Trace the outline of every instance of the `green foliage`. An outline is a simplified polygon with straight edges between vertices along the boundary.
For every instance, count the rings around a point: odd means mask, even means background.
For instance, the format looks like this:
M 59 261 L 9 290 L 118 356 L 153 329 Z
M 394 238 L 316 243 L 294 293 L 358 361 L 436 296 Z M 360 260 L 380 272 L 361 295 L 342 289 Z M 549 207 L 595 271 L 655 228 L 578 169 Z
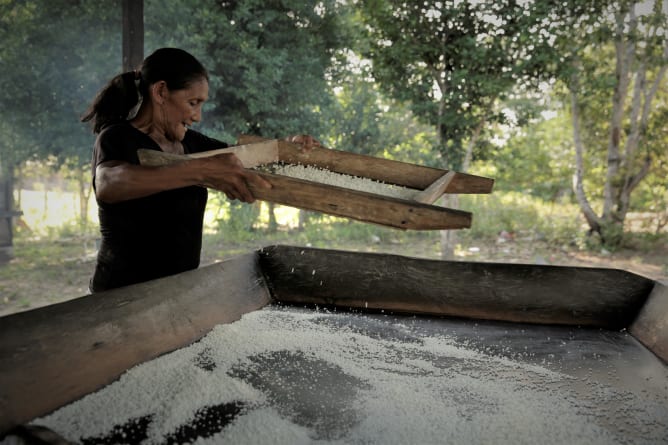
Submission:
M 335 52 L 346 44 L 346 37 L 342 23 L 344 16 L 342 6 L 334 0 L 315 3 L 303 0 L 279 1 L 252 0 L 243 2 L 224 1 L 214 5 L 209 1 L 200 0 L 191 2 L 146 2 L 146 16 L 154 19 L 154 23 L 146 23 L 148 47 L 171 45 L 188 49 L 201 59 L 210 72 L 210 101 L 205 110 L 204 129 L 230 142 L 234 142 L 240 133 L 271 137 L 281 137 L 291 134 L 308 133 L 318 136 L 324 132 L 319 111 L 329 99 L 326 77 Z
M 495 192 L 502 191 L 524 192 L 547 201 L 553 201 L 571 197 L 571 181 L 570 177 L 574 162 L 569 133 L 563 130 L 569 126 L 566 115 L 557 115 L 548 119 L 536 120 L 523 127 L 506 130 L 507 139 L 488 148 L 487 161 L 479 161 L 474 167 L 481 174 L 495 179 Z
M 471 229 L 462 232 L 463 237 L 468 240 L 477 239 L 494 240 L 501 231 L 512 232 L 519 236 L 527 239 L 544 241 L 552 245 L 582 245 L 583 228 L 583 221 L 576 206 L 572 204 L 547 202 L 524 193 L 512 192 L 496 192 L 490 195 L 461 195 L 460 200 L 460 208 L 474 213 Z
M 567 111 L 550 120 L 538 117 L 544 105 L 568 104 L 566 90 L 576 60 L 581 66 L 580 92 L 585 145 L 596 149 L 586 154 L 586 186 L 591 200 L 599 202 L 605 177 L 607 141 L 610 104 L 615 80 L 609 66 L 614 57 L 610 11 L 629 2 L 567 0 L 559 3 L 538 0 L 527 5 L 508 0 L 493 2 L 366 0 L 358 2 L 287 0 L 210 1 L 194 0 L 189 2 L 145 0 L 146 54 L 161 46 L 180 46 L 200 57 L 211 73 L 210 100 L 205 108 L 203 131 L 232 143 L 240 132 L 271 137 L 310 132 L 334 148 L 432 166 L 457 167 L 464 146 L 480 123 L 485 125 L 474 151 L 477 173 L 496 178 L 496 194 L 508 192 L 517 197 L 511 202 L 499 202 L 489 210 L 501 212 L 497 218 L 475 213 L 476 228 L 461 233 L 493 234 L 512 226 L 531 231 L 529 221 L 540 219 L 531 209 L 539 205 L 570 206 L 572 129 Z M 121 2 L 88 2 L 79 0 L 23 1 L 0 0 L 0 96 L 1 168 L 12 169 L 30 159 L 46 160 L 56 168 L 64 164 L 77 173 L 89 162 L 93 135 L 78 119 L 99 88 L 120 69 Z M 668 90 L 664 81 L 658 92 L 641 151 L 633 166 L 649 155 L 654 161 L 653 168 L 634 196 L 630 209 L 656 213 L 656 230 L 666 224 L 668 160 L 666 133 Z M 364 240 L 377 230 L 313 215 L 303 234 L 290 233 L 297 240 L 317 239 L 319 235 L 335 237 L 350 230 L 350 238 Z M 256 237 L 258 232 L 244 235 L 251 226 L 260 231 L 253 209 L 225 204 L 223 222 L 231 238 Z M 650 66 L 658 66 L 665 32 L 647 36 L 634 35 Z M 566 229 L 582 230 L 552 215 L 563 231 L 535 224 L 551 239 L 566 240 Z M 540 81 L 552 86 L 555 74 L 562 80 L 547 101 L 533 93 Z M 639 19 L 645 28 L 666 26 L 664 13 L 640 15 Z M 647 77 L 650 82 L 659 71 L 652 67 Z
M 477 127 L 488 122 L 505 122 L 504 114 L 495 109 L 496 100 L 504 100 L 512 88 L 520 84 L 527 88 L 532 88 L 549 74 L 548 67 L 556 63 L 557 56 L 550 47 L 549 32 L 544 31 L 550 27 L 548 2 L 537 1 L 521 5 L 514 1 L 459 2 L 443 1 L 407 2 L 400 0 L 362 0 L 363 18 L 368 26 L 367 55 L 373 62 L 373 74 L 384 90 L 397 99 L 410 103 L 414 113 L 426 122 L 438 128 L 441 137 L 440 150 L 446 164 L 459 169 L 463 155 L 463 143 L 473 135 Z
M 91 239 L 99 237 L 99 228 L 98 226 L 87 221 L 81 222 L 83 221 L 76 220 L 64 224 L 58 227 L 49 227 L 46 232 L 45 237 L 48 239 L 55 239 L 59 240 L 66 239 Z
M 324 247 L 333 242 L 338 242 L 342 241 L 367 243 L 384 230 L 376 226 L 356 222 L 340 218 L 325 216 L 321 216 L 316 223 L 306 224 L 303 236 L 310 243 L 317 247 L 318 246 Z
M 112 67 L 120 65 L 120 4 L 112 7 L 103 3 L 67 0 L 13 2 L 4 0 L 0 4 L 0 37 L 3 42 L 1 51 L 2 75 L 0 79 L 0 129 L 3 135 L 3 142 L 0 146 L 0 161 L 8 170 L 28 159 L 42 159 L 52 155 L 61 163 L 66 159 L 73 159 L 80 165 L 89 162 L 93 138 L 89 130 L 78 119 Z
M 342 150 L 373 156 L 426 165 L 438 165 L 441 157 L 433 151 L 436 139 L 433 127 L 419 123 L 406 104 L 384 97 L 375 84 L 364 74 L 352 73 L 336 86 L 335 101 L 322 111 L 327 120 L 328 136 L 323 140 L 328 146 Z
M 598 237 L 590 238 L 589 241 L 589 247 L 601 245 L 603 247 L 609 250 L 614 251 L 622 247 L 625 236 L 624 228 L 623 224 L 610 222 L 605 222 L 602 226 Z
M 219 219 L 219 231 L 225 234 L 225 237 L 235 241 L 247 241 L 255 238 L 257 236 L 253 233 L 257 230 L 254 226 L 260 214 L 260 210 L 259 203 L 253 204 L 247 204 L 233 201 L 228 204 L 226 217 Z
M 590 219 L 595 221 L 591 229 L 597 231 L 608 248 L 617 248 L 623 241 L 623 227 L 627 212 L 631 209 L 657 208 L 652 201 L 665 205 L 665 172 L 662 167 L 666 159 L 666 125 L 668 117 L 665 70 L 668 62 L 665 57 L 668 41 L 668 18 L 662 1 L 626 1 L 622 2 L 601 2 L 600 14 L 586 13 L 572 16 L 564 25 L 570 25 L 571 34 L 560 33 L 555 40 L 555 46 L 563 55 L 565 63 L 555 73 L 565 88 L 562 97 L 569 107 L 573 97 L 579 107 L 581 134 L 585 164 L 586 194 L 589 199 L 604 198 L 603 211 Z M 663 191 L 656 185 L 659 177 L 664 184 Z M 586 202 L 580 202 L 583 209 L 587 208 Z M 654 97 L 652 85 L 657 88 Z

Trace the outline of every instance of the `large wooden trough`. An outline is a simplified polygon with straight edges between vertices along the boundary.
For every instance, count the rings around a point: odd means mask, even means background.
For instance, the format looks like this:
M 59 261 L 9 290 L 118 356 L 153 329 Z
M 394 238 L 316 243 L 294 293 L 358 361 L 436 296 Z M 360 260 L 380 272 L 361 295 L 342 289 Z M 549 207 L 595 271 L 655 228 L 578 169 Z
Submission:
M 438 261 L 383 254 L 360 253 L 289 246 L 272 246 L 193 271 L 0 318 L 0 437 L 50 431 L 73 443 L 317 443 L 664 443 L 668 438 L 668 286 L 622 270 L 532 265 Z M 183 420 L 173 420 L 178 412 L 186 413 Z

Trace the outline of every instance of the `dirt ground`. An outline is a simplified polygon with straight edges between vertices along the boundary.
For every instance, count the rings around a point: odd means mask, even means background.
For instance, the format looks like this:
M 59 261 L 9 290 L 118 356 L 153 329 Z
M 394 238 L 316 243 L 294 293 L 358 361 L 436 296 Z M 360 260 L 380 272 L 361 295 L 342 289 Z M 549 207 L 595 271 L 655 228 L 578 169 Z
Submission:
M 31 262 L 25 258 L 30 255 L 18 255 L 8 264 L 0 265 L 0 316 L 23 311 L 76 298 L 88 294 L 87 287 L 95 265 L 95 247 L 89 243 L 84 243 L 73 250 L 72 246 L 54 251 L 51 244 L 47 254 L 29 256 L 41 260 Z M 626 270 L 652 279 L 668 282 L 668 245 L 656 245 L 649 252 L 637 250 L 622 250 L 615 252 L 589 252 L 568 248 L 552 248 L 539 244 L 516 241 L 500 243 L 498 241 L 485 244 L 472 244 L 458 249 L 456 261 L 498 262 L 610 268 Z M 422 240 L 400 243 L 388 241 L 369 240 L 369 242 L 344 243 L 336 242 L 312 247 L 394 254 L 439 260 L 439 243 Z M 260 248 L 271 243 L 257 242 L 253 243 L 221 245 L 217 243 L 205 243 L 203 250 L 202 266 Z M 34 249 L 41 249 L 38 244 Z

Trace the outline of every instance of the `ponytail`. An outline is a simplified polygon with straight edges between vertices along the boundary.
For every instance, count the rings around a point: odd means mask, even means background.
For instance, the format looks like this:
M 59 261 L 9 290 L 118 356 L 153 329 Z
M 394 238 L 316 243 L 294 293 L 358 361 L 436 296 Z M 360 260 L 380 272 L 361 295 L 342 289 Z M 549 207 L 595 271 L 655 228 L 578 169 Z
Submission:
M 148 87 L 159 81 L 165 81 L 168 89 L 173 90 L 186 89 L 192 82 L 202 79 L 209 79 L 207 71 L 197 59 L 186 51 L 176 48 L 162 48 L 157 50 L 144 60 L 140 71 L 127 72 L 116 76 L 99 92 L 80 121 L 85 122 L 92 121 L 94 133 L 99 133 L 103 128 L 112 124 L 127 121 L 135 116 L 142 102 L 142 97 L 148 97 Z
M 140 88 L 143 87 L 141 77 L 141 73 L 136 71 L 132 71 L 117 75 L 108 82 L 98 93 L 86 112 L 81 119 L 82 122 L 92 122 L 93 132 L 98 133 L 104 128 L 112 124 L 126 121 L 134 116 L 129 115 L 135 114 L 141 102 L 141 97 Z

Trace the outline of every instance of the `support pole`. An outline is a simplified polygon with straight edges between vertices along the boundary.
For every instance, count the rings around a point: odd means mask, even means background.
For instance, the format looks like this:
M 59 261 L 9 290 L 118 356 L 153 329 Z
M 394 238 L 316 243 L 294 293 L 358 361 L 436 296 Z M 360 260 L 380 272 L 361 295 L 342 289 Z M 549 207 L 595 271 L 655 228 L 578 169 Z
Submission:
M 131 71 L 138 68 L 143 61 L 144 33 L 143 10 L 143 0 L 122 0 L 122 52 L 122 66 L 123 72 Z

